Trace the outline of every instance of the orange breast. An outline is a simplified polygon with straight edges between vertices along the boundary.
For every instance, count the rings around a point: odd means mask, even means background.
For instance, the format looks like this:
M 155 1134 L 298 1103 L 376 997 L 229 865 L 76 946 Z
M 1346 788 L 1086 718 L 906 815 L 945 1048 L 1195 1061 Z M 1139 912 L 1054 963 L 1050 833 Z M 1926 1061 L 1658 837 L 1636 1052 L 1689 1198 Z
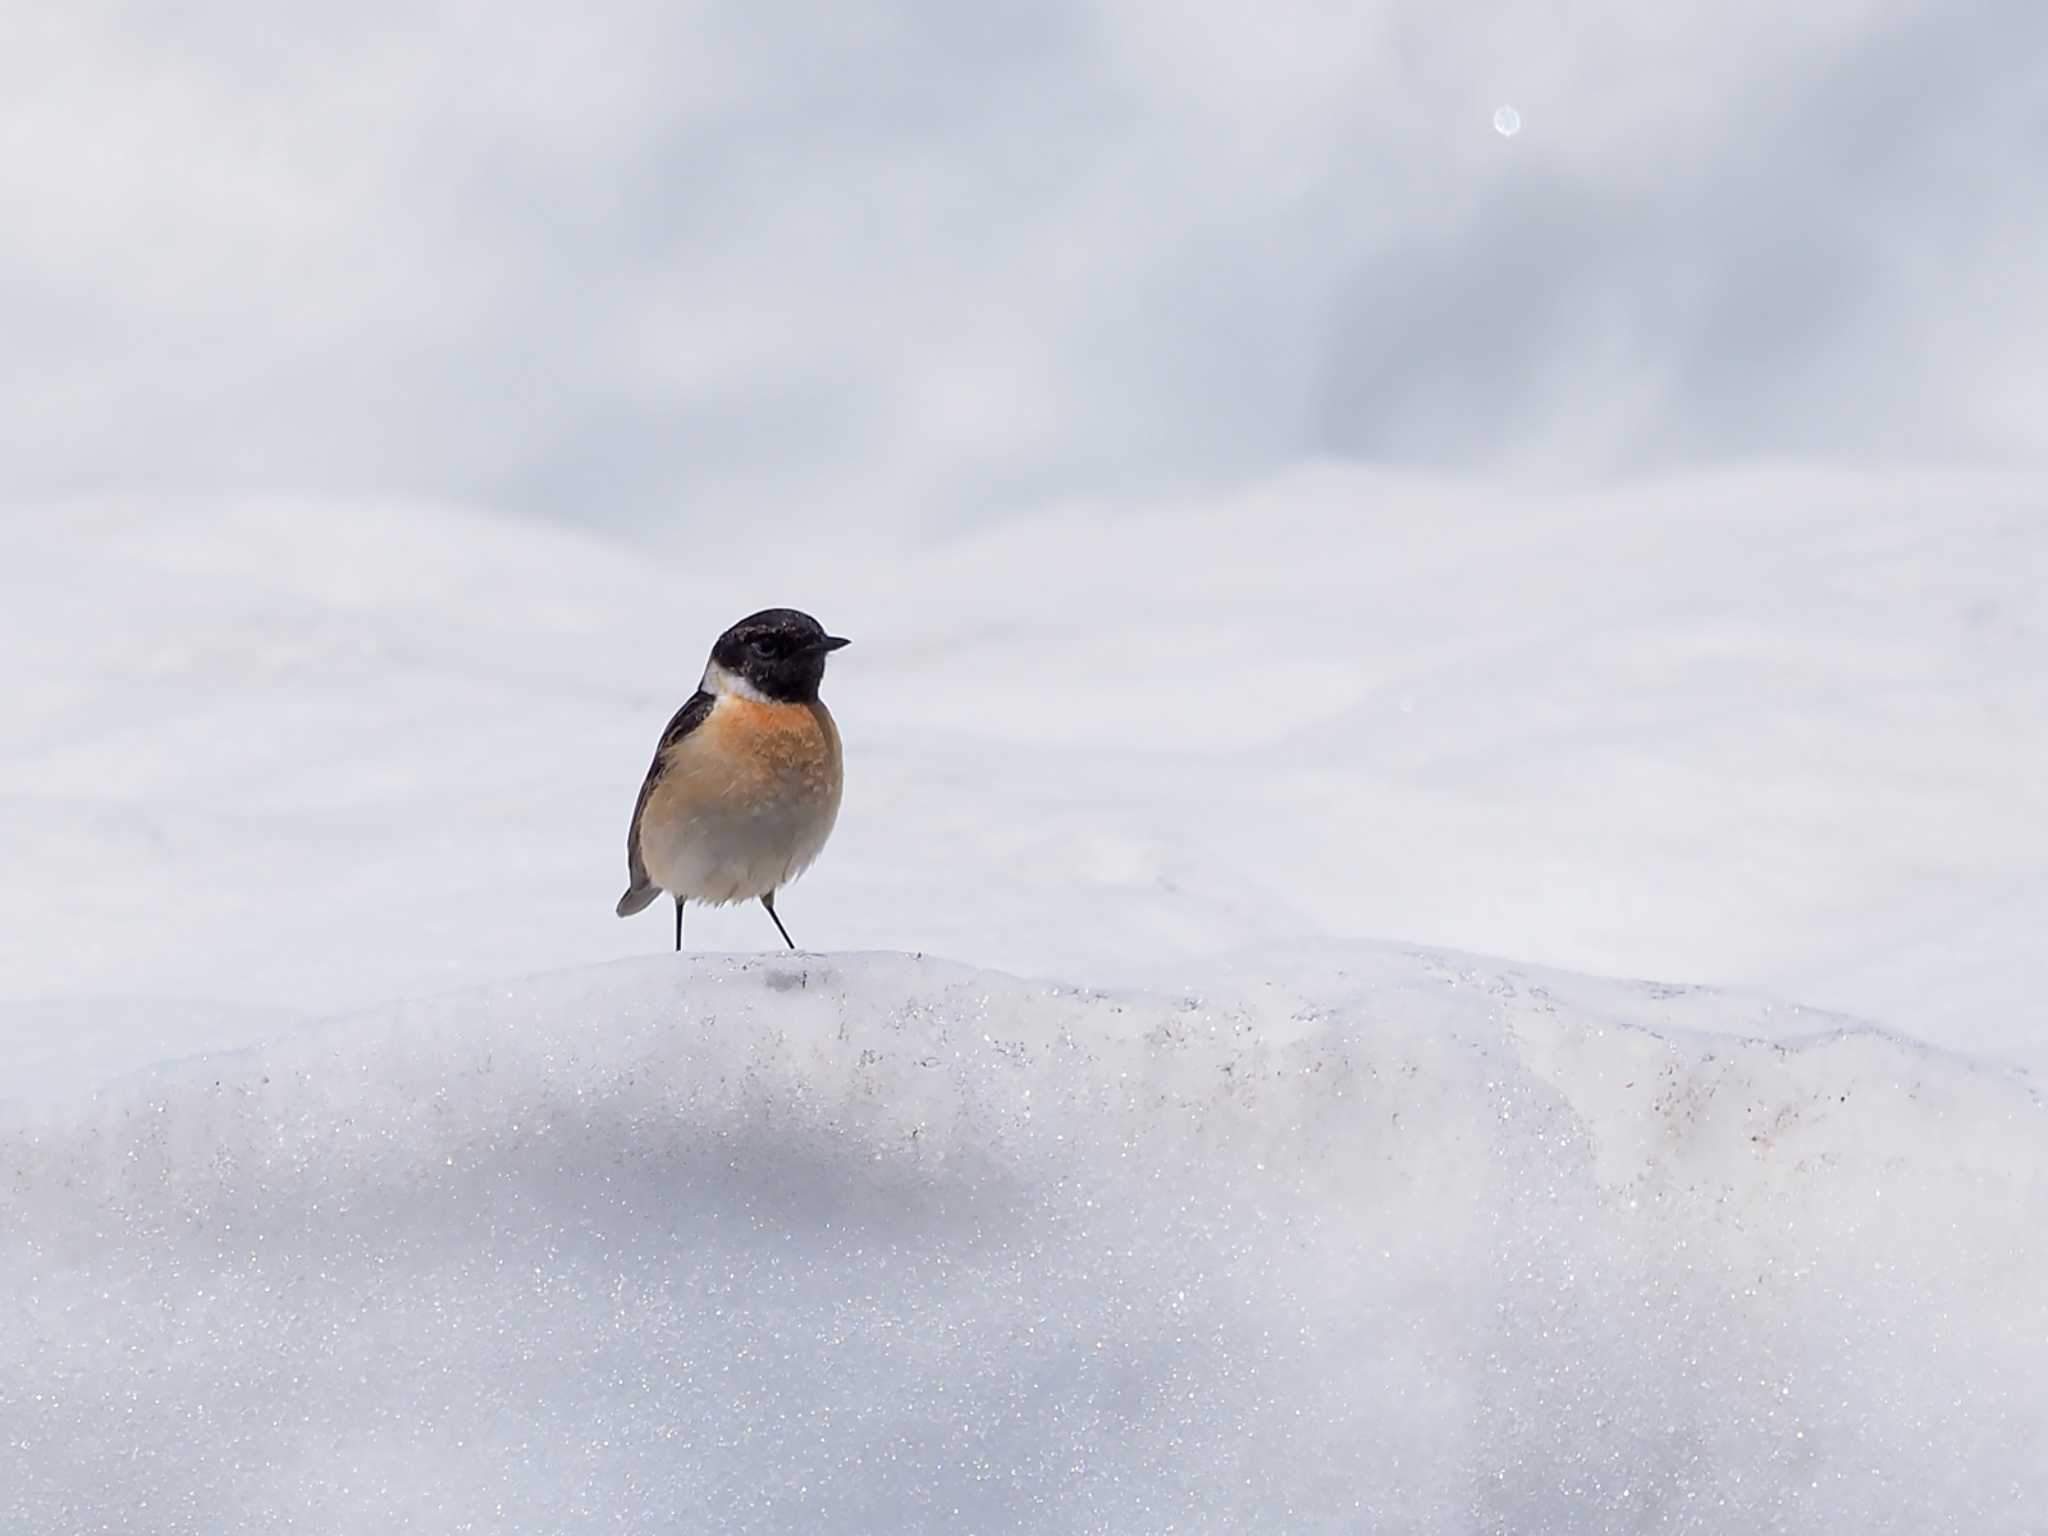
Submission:
M 836 726 L 822 703 L 792 704 L 751 700 L 724 694 L 701 725 L 670 750 L 659 798 L 668 802 L 663 810 L 689 818 L 716 809 L 735 812 L 837 800 L 841 775 L 841 748 Z

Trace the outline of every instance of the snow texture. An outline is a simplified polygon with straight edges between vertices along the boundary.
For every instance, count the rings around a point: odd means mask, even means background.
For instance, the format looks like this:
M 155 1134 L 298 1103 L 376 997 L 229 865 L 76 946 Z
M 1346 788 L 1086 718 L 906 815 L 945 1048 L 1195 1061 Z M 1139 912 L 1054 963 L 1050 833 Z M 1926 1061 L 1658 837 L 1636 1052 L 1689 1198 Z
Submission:
M 1532 6 L 1190 1 L 304 6 L 15 5 L 0 56 L 0 336 L 0 1450 L 3 1536 L 701 1532 L 1365 1532 L 1404 1536 L 2043 1536 L 2048 1521 L 2048 383 L 2048 7 L 2035 0 Z M 847 797 L 830 847 L 778 907 L 807 956 L 780 955 L 759 908 L 695 913 L 679 959 L 662 910 L 618 922 L 627 817 L 657 736 L 733 619 L 789 604 L 853 638 L 825 682 L 846 743 Z
M 17 1531 L 1163 1531 L 1172 1530 L 2034 1532 L 2047 1505 L 2048 1115 L 2019 1080 L 1833 1020 L 1674 989 L 1594 983 L 1420 951 L 1373 947 L 1272 958 L 1287 980 L 1185 996 L 1088 993 L 899 956 L 642 959 L 390 1008 L 130 1079 L 88 1107 L 9 1117 L 0 1136 L 0 1280 L 12 1302 L 0 1319 L 0 1524 Z
M 1168 1531 L 2039 1533 L 2048 1496 L 2048 1126 L 2039 1097 L 2048 831 L 2042 488 L 2022 477 L 1761 470 L 1571 496 L 1438 484 L 1328 466 L 1193 502 L 1079 505 L 911 545 L 751 528 L 707 558 L 442 507 L 135 500 L 16 509 L 0 586 L 0 1530 L 33 1532 Z M 667 919 L 614 920 L 625 821 L 651 744 L 725 622 L 768 602 L 798 603 L 854 637 L 825 684 L 848 741 L 848 802 L 824 861 L 780 903 L 807 957 L 720 958 L 772 942 L 759 910 L 692 914 L 692 957 L 669 955 Z M 1598 981 L 1472 951 L 1713 987 Z

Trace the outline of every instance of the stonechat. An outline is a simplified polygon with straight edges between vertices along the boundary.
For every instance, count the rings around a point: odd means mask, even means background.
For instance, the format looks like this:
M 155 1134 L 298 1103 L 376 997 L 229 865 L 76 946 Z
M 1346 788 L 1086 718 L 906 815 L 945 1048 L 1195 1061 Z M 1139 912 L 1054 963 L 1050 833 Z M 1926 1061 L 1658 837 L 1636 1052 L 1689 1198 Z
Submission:
M 684 903 L 722 905 L 759 899 L 790 949 L 796 948 L 774 907 L 775 894 L 814 862 L 832 831 L 842 796 L 842 748 L 835 721 L 818 695 L 828 654 L 850 642 L 827 634 L 812 616 L 792 609 L 768 609 L 743 619 L 724 632 L 713 647 L 698 689 L 668 723 L 641 788 L 627 839 L 629 885 L 615 907 L 620 917 L 640 912 L 664 891 L 674 899 L 676 950 L 682 949 Z

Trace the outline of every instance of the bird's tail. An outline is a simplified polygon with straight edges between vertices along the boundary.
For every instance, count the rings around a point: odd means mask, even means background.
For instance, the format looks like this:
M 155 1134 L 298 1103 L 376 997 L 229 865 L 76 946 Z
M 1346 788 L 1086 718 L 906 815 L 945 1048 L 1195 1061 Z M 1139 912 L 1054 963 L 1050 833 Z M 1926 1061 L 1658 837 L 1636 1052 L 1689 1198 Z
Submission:
M 638 913 L 651 904 L 660 893 L 660 888 L 652 883 L 630 886 L 619 899 L 615 909 L 617 915 L 622 918 Z

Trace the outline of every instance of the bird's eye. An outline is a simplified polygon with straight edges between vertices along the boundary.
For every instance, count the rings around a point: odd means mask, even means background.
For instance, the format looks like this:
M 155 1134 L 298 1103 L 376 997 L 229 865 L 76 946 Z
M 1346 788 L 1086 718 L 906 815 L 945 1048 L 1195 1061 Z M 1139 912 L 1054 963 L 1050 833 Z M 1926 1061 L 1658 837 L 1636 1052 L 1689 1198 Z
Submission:
M 782 637 L 770 634 L 758 636 L 753 639 L 752 646 L 756 653 L 765 657 L 773 657 L 781 654 L 784 648 Z

